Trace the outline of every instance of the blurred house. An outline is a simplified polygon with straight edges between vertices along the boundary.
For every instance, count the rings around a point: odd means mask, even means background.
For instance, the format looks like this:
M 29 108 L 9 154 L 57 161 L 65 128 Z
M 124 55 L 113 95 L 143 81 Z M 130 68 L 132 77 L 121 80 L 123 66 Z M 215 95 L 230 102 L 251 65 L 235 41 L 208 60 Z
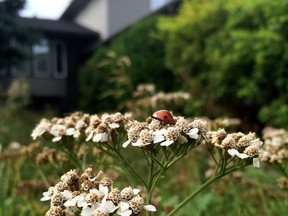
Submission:
M 101 43 L 108 40 L 134 23 L 160 10 L 167 10 L 174 9 L 178 1 L 174 0 L 73 0 L 66 10 L 58 20 L 52 20 L 33 18 L 27 18 L 21 17 L 17 18 L 18 25 L 29 31 L 34 32 L 40 35 L 38 42 L 29 46 L 23 48 L 27 56 L 27 60 L 20 65 L 6 68 L 0 71 L 0 82 L 2 86 L 8 86 L 11 81 L 17 77 L 24 76 L 28 79 L 31 85 L 31 96 L 36 97 L 38 102 L 42 103 L 51 102 L 60 104 L 63 110 L 67 111 L 75 106 L 77 102 L 77 72 L 82 65 L 97 47 Z

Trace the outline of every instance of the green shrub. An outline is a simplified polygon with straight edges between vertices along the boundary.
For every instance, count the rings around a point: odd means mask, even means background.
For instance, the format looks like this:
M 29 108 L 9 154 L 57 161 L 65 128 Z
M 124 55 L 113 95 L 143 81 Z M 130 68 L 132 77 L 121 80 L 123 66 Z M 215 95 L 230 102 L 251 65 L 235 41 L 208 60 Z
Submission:
M 280 126 L 288 125 L 287 105 L 288 99 L 287 88 L 288 84 L 287 73 L 288 56 L 287 51 L 288 43 L 287 39 L 288 11 L 288 1 L 250 0 L 239 1 L 229 0 L 214 0 L 204 1 L 196 0 L 194 1 L 184 1 L 178 15 L 174 17 L 162 18 L 159 27 L 166 49 L 166 64 L 177 76 L 182 78 L 183 87 L 196 99 L 196 103 L 191 102 L 187 111 L 197 112 L 211 116 L 230 115 L 237 116 L 245 120 L 253 121 Z
M 107 60 L 107 53 L 111 51 L 115 52 L 118 57 L 125 56 L 129 57 L 131 64 L 127 69 L 126 74 L 134 90 L 139 83 L 154 83 L 157 87 L 158 90 L 170 91 L 175 90 L 175 84 L 177 81 L 171 71 L 164 66 L 164 44 L 158 37 L 156 25 L 158 18 L 157 16 L 153 16 L 141 21 L 130 28 L 119 34 L 98 48 L 93 55 L 83 67 L 79 74 L 80 91 L 81 95 L 80 103 L 80 107 L 86 110 L 99 111 L 115 109 L 119 103 L 123 104 L 127 98 L 127 96 L 123 98 L 116 100 L 112 97 L 107 97 L 103 100 L 102 94 L 108 91 L 112 91 L 116 92 L 120 89 L 109 83 L 109 79 L 114 68 L 111 64 L 110 67 L 99 67 L 99 63 Z

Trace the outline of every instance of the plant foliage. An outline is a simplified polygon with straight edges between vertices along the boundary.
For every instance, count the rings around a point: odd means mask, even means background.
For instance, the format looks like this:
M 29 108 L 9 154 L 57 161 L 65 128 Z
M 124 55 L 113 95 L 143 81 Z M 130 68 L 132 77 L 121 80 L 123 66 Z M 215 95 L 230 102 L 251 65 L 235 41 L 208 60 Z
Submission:
M 228 0 L 186 0 L 183 4 L 177 16 L 173 17 L 164 17 L 160 22 L 159 27 L 166 49 L 166 65 L 178 76 L 182 78 L 183 87 L 194 97 L 194 101 L 189 108 L 191 110 L 195 109 L 204 114 L 212 116 L 218 116 L 223 114 L 237 116 L 250 121 L 259 121 L 263 123 L 268 123 L 284 127 L 288 122 L 288 95 L 287 64 L 288 56 L 287 49 L 288 1 L 284 0 L 280 1 L 258 0 L 253 1 L 247 0 L 242 1 Z
M 154 83 L 159 90 L 171 91 L 176 86 L 173 84 L 177 82 L 171 71 L 164 66 L 164 45 L 158 36 L 156 25 L 158 18 L 157 16 L 152 16 L 134 25 L 130 28 L 112 38 L 111 40 L 101 45 L 83 67 L 79 74 L 81 99 L 80 104 L 81 108 L 94 111 L 104 110 L 113 110 L 119 104 L 123 104 L 127 99 L 131 98 L 131 89 L 135 89 L 138 84 L 143 83 Z M 119 65 L 115 64 L 115 61 L 111 61 L 111 56 L 107 58 L 107 53 L 111 53 L 112 50 L 116 55 L 118 60 L 124 57 L 130 59 L 131 63 L 128 67 L 125 68 L 125 74 L 122 70 L 123 77 L 118 76 L 120 83 L 122 78 L 130 83 L 128 90 L 125 86 L 124 90 L 122 85 L 113 85 L 111 82 L 111 74 L 114 83 L 117 83 L 115 74 L 115 70 L 119 69 Z M 117 101 L 114 97 L 106 97 L 103 100 L 103 93 L 112 92 L 117 93 L 122 92 L 127 90 L 125 97 L 118 97 Z M 103 66 L 103 61 L 107 63 L 107 59 L 112 64 Z

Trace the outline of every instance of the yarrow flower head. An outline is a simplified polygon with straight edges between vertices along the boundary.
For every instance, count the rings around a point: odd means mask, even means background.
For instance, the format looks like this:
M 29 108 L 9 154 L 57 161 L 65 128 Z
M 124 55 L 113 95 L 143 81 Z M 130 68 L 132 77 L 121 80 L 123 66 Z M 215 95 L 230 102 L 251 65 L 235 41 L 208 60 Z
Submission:
M 128 136 L 128 140 L 123 143 L 123 148 L 127 147 L 130 143 L 134 146 L 141 147 L 145 147 L 151 145 L 155 146 L 156 145 L 163 146 L 167 147 L 173 145 L 188 143 L 189 140 L 200 143 L 201 139 L 200 138 L 205 136 L 205 134 L 207 131 L 207 123 L 203 120 L 197 119 L 189 123 L 184 117 L 180 117 L 174 116 L 175 125 L 167 124 L 157 119 L 149 119 L 145 122 L 134 122 L 127 130 Z
M 74 169 L 62 175 L 61 180 L 54 187 L 50 187 L 48 191 L 43 193 L 42 201 L 50 200 L 50 207 L 45 216 L 60 215 L 66 216 L 70 212 L 73 216 L 72 212 L 79 211 L 81 216 L 97 216 L 108 215 L 115 212 L 118 215 L 127 216 L 140 213 L 143 209 L 149 211 L 156 211 L 156 208 L 152 205 L 144 205 L 144 199 L 139 195 L 140 191 L 139 189 L 134 189 L 130 186 L 121 190 L 113 187 L 113 181 L 106 177 L 100 177 L 104 174 L 101 170 L 96 176 L 92 171 L 92 168 L 88 167 L 80 176 Z M 83 183 L 89 181 L 91 186 L 88 190 L 83 187 Z
M 245 134 L 241 132 L 233 133 L 228 134 L 224 129 L 219 129 L 218 131 L 212 132 L 208 132 L 208 137 L 211 143 L 212 144 L 217 147 L 222 149 L 227 152 L 230 156 L 235 157 L 237 157 L 241 159 L 246 159 L 253 158 L 253 163 L 254 167 L 258 167 L 260 166 L 259 159 L 259 155 L 260 155 L 262 151 L 262 147 L 263 143 L 260 139 L 256 137 L 255 133 L 251 133 Z
M 79 112 L 75 112 L 70 115 L 63 118 L 54 118 L 50 120 L 42 119 L 38 125 L 36 126 L 31 135 L 34 140 L 39 137 L 50 139 L 54 142 L 58 142 L 62 140 L 64 136 L 71 137 L 76 139 L 83 138 L 87 141 L 100 142 L 107 142 L 111 137 L 114 131 L 118 130 L 125 127 L 128 122 L 131 121 L 131 115 L 118 113 L 110 114 L 105 113 L 100 116 L 96 115 L 91 115 Z
M 260 160 L 263 161 L 271 163 L 283 164 L 288 161 L 288 131 L 284 129 L 280 129 L 269 127 L 265 127 L 262 132 L 264 141 L 264 150 L 260 157 Z

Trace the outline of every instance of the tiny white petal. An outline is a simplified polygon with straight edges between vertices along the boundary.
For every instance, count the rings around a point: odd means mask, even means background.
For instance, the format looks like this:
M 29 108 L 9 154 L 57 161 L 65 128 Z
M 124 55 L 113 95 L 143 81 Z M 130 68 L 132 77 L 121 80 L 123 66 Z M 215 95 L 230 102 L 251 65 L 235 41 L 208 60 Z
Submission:
M 125 148 L 132 142 L 128 139 L 127 141 L 122 144 L 122 147 Z
M 61 140 L 62 136 L 56 136 L 58 137 L 54 137 L 52 140 L 52 142 L 56 142 Z
M 118 215 L 123 216 L 128 216 L 132 214 L 132 212 L 133 211 L 129 210 L 129 204 L 126 202 L 120 201 L 118 205 L 119 209 L 118 207 L 117 213 Z
M 144 208 L 145 210 L 153 212 L 157 211 L 158 210 L 154 207 L 156 206 L 150 205 L 145 205 Z
M 114 128 L 119 128 L 121 126 L 117 123 L 111 123 L 110 122 L 109 127 L 113 129 Z
M 132 214 L 132 210 L 126 209 L 128 210 L 123 211 L 119 211 L 119 213 L 117 210 L 117 213 L 118 215 L 123 216 L 130 216 Z
M 190 138 L 194 139 L 198 139 L 199 135 L 198 134 L 199 129 L 197 128 L 192 128 L 187 134 Z
M 84 207 L 84 208 L 88 206 L 88 205 L 87 201 L 83 199 L 84 200 L 80 200 L 77 202 L 77 206 L 80 207 Z
M 129 209 L 129 204 L 126 202 L 120 201 L 119 205 L 118 203 L 119 209 L 121 211 L 125 211 L 123 210 Z
M 79 215 L 84 216 L 91 216 L 93 212 L 93 209 L 89 207 L 84 207 L 82 210 L 81 214 Z
M 49 197 L 49 192 L 47 191 L 48 192 L 43 192 L 43 197 L 39 200 L 42 201 L 47 201 L 51 199 L 50 195 Z
M 69 128 L 67 129 L 65 134 L 69 136 L 74 135 L 76 131 L 76 129 L 74 128 Z
M 102 133 L 102 135 L 100 141 L 100 142 L 104 142 L 108 141 L 108 133 Z
M 173 143 L 175 142 L 172 140 L 167 140 L 163 142 L 159 145 L 164 146 L 168 146 L 172 144 Z
M 260 168 L 260 162 L 259 158 L 253 158 L 253 167 Z
M 116 207 L 112 201 L 107 201 L 105 205 L 105 209 L 110 213 L 113 213 L 116 209 L 120 208 L 117 206 Z
M 166 129 L 162 128 L 164 129 L 157 130 L 152 133 L 154 135 L 162 135 L 168 130 Z
M 240 153 L 235 149 L 228 149 L 228 151 L 227 152 L 232 156 L 238 155 Z
M 62 193 L 68 200 L 73 198 L 72 193 L 72 192 L 68 190 L 64 190 Z
M 69 200 L 65 202 L 64 205 L 65 207 L 69 207 L 74 206 L 76 205 L 75 201 L 71 200 Z
M 142 190 L 135 188 L 137 189 L 133 189 L 134 196 L 135 195 L 136 195 Z
M 91 132 L 88 136 L 85 141 L 87 141 L 91 140 L 91 139 L 93 136 L 94 132 Z
M 153 140 L 154 143 L 158 143 L 164 141 L 165 139 L 165 137 L 161 134 L 157 134 L 159 135 L 154 135 Z
M 242 159 L 248 158 L 250 156 L 244 153 L 239 153 L 238 150 L 234 149 L 229 149 L 228 152 L 231 156 L 236 156 Z
M 239 153 L 237 156 L 242 159 L 248 158 L 250 156 L 244 153 Z
M 99 186 L 99 192 L 106 195 L 106 193 L 107 195 L 109 190 L 107 186 L 103 186 L 101 183 Z
M 99 142 L 101 139 L 101 134 L 98 133 L 94 135 L 92 141 L 95 142 Z
M 40 201 L 47 201 L 51 199 L 51 197 L 46 196 L 45 198 L 45 196 L 41 198 Z
M 140 147 L 144 146 L 143 142 L 139 140 L 138 140 L 134 143 L 132 143 L 132 146 L 136 146 Z

